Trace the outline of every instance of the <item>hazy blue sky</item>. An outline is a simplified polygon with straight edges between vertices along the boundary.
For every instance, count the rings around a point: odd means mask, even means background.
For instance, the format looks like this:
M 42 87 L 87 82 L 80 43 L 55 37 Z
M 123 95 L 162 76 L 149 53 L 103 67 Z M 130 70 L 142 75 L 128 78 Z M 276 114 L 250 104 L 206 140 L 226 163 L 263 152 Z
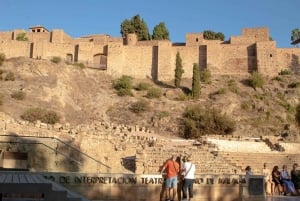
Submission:
M 172 42 L 185 42 L 185 34 L 189 32 L 202 32 L 205 30 L 210 30 L 224 33 L 226 41 L 231 36 L 241 35 L 241 28 L 260 27 L 268 27 L 270 31 L 270 36 L 277 41 L 277 47 L 292 47 L 290 44 L 290 37 L 291 31 L 295 28 L 300 28 L 299 17 L 300 0 L 208 0 L 126 0 L 39 0 L 0 0 L 0 31 L 11 31 L 15 29 L 27 29 L 32 26 L 37 25 L 45 26 L 48 30 L 57 29 L 63 29 L 68 34 L 73 37 L 78 37 L 91 34 L 108 34 L 112 36 L 120 37 L 120 25 L 124 19 L 129 19 L 138 14 L 147 24 L 151 35 L 155 25 L 157 25 L 161 22 L 165 22 L 166 26 L 170 33 L 170 38 Z

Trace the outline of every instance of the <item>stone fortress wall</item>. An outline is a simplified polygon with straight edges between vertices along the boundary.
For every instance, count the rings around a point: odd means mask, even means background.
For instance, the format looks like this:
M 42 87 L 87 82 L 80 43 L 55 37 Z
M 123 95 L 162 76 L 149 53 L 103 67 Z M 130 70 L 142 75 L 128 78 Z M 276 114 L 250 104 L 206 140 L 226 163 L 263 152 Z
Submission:
M 30 27 L 29 31 L 21 30 L 0 33 L 0 52 L 5 54 L 7 58 L 22 56 L 37 59 L 50 59 L 54 57 L 60 57 L 70 63 L 82 63 L 89 67 L 105 69 L 109 74 L 115 77 L 122 75 L 129 75 L 138 78 L 149 78 L 161 81 L 168 81 L 173 79 L 177 52 L 181 53 L 180 54 L 185 72 L 182 77 L 188 78 L 192 78 L 192 69 L 194 63 L 198 63 L 201 69 L 206 68 L 210 70 L 212 74 L 236 74 L 241 75 L 256 71 L 266 75 L 276 75 L 283 69 L 288 69 L 299 72 L 299 64 L 300 48 L 276 48 L 276 41 L 271 41 L 268 28 L 263 27 L 242 29 L 242 34 L 239 36 L 231 36 L 229 41 L 209 40 L 205 40 L 202 33 L 187 33 L 185 43 L 173 43 L 167 40 L 137 41 L 136 34 L 128 34 L 126 38 L 117 38 L 102 34 L 90 35 L 78 38 L 73 38 L 66 34 L 63 30 L 57 29 L 50 31 L 41 26 Z M 27 41 L 17 41 L 16 39 L 19 33 L 26 33 Z

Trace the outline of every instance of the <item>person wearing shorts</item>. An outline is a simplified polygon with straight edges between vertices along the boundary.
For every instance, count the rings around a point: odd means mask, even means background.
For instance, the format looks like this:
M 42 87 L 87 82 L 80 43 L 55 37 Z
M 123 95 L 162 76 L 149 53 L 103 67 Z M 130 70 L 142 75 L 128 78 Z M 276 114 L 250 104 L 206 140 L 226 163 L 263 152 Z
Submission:
M 172 155 L 171 159 L 167 160 L 165 164 L 163 166 L 161 172 L 162 175 L 165 170 L 166 172 L 165 190 L 166 192 L 166 201 L 174 201 L 176 197 L 177 193 L 177 179 L 180 168 L 179 165 L 176 160 L 176 156 L 174 155 Z

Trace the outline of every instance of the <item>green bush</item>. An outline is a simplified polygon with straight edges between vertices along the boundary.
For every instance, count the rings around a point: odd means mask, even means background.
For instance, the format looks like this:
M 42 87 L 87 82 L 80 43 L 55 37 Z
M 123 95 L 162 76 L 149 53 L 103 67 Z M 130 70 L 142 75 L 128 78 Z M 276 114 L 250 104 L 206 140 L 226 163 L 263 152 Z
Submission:
M 55 57 L 52 57 L 51 62 L 56 63 L 57 64 L 61 62 L 63 60 L 59 57 L 57 56 L 53 56 Z
M 133 95 L 130 89 L 124 88 L 120 88 L 122 89 L 117 90 L 117 95 L 120 96 L 132 96 Z
M 272 78 L 272 80 L 275 80 L 279 82 L 283 82 L 283 81 L 282 77 L 278 76 L 274 76 L 276 77 Z
M 131 91 L 133 87 L 132 88 L 133 83 L 131 82 L 133 82 L 133 78 L 131 76 L 123 75 L 123 76 L 113 82 L 113 86 L 117 91 L 117 93 L 119 96 L 132 95 Z
M 131 104 L 130 109 L 132 112 L 137 113 L 141 113 L 147 111 L 149 111 L 149 102 L 145 100 L 141 99 L 142 100 L 138 100 L 137 102 Z
M 82 63 L 75 63 L 74 66 L 79 67 L 81 69 L 85 68 L 85 65 Z
M 0 67 L 2 65 L 5 60 L 6 59 L 5 54 L 1 53 L 0 54 Z
M 123 75 L 121 78 L 117 79 L 114 83 L 114 87 L 116 90 L 123 89 L 132 89 L 132 84 L 133 78 L 131 76 Z
M 190 99 L 190 96 L 185 94 L 186 93 L 181 93 L 183 94 L 179 94 L 174 100 L 179 101 L 186 101 Z
M 262 88 L 265 83 L 263 76 L 259 73 L 257 72 L 253 72 L 250 78 L 249 77 L 249 82 L 250 86 L 254 88 L 254 89 L 258 88 Z
M 291 75 L 292 74 L 290 70 L 288 69 L 283 69 L 277 74 L 282 75 Z
M 44 123 L 50 124 L 54 124 L 58 122 L 59 122 L 59 116 L 53 111 L 49 111 L 44 109 L 38 108 L 31 108 L 27 110 L 21 115 L 21 118 L 25 120 L 30 122 L 34 122 L 38 120 L 39 120 Z
M 170 116 L 170 113 L 166 111 L 162 111 L 158 113 L 157 116 L 159 119 L 162 119 Z
M 232 79 L 228 81 L 228 87 L 231 92 L 238 94 L 240 91 L 237 84 L 235 80 Z
M 139 82 L 135 88 L 135 89 L 139 91 L 148 90 L 151 86 L 151 84 L 150 83 L 142 82 L 140 84 Z
M 266 95 L 264 94 L 254 94 L 253 97 L 259 100 L 265 100 L 266 99 Z
M 27 39 L 26 34 L 24 31 L 23 33 L 19 33 L 16 38 L 17 41 L 28 41 L 28 37 Z
M 284 108 L 285 108 L 286 111 L 290 113 L 293 113 L 295 111 L 295 107 L 289 103 L 287 102 L 283 102 L 285 101 L 279 103 L 279 105 L 280 105 Z
M 21 91 L 16 91 L 12 93 L 11 96 L 13 98 L 17 100 L 24 100 L 26 95 L 25 92 Z
M 242 102 L 241 105 L 241 109 L 246 110 L 252 109 L 251 108 L 251 107 L 250 103 L 246 102 Z
M 217 94 L 219 95 L 224 94 L 226 94 L 227 90 L 225 88 L 221 88 L 217 90 L 214 94 L 218 95 Z
M 207 84 L 211 83 L 211 74 L 209 70 L 205 69 L 203 70 L 201 70 L 200 73 L 200 81 L 204 83 L 208 83 Z
M 283 101 L 285 101 L 285 97 L 284 93 L 283 93 L 279 91 L 278 93 L 277 91 L 276 97 Z
M 236 127 L 236 126 L 235 122 L 230 119 L 226 116 L 221 114 L 220 111 L 218 111 L 214 109 L 207 108 L 203 108 L 199 105 L 195 105 L 193 106 L 187 107 L 183 115 L 183 119 L 184 131 L 183 133 L 185 138 L 195 138 L 199 137 L 203 135 L 211 134 L 215 134 L 224 135 L 233 133 Z
M 154 87 L 150 88 L 147 90 L 147 92 L 146 97 L 149 98 L 160 98 L 162 96 L 162 92 L 160 88 Z
M 288 88 L 296 88 L 300 87 L 300 82 L 295 82 L 288 84 Z
M 44 115 L 42 116 L 41 121 L 48 124 L 54 124 L 60 121 L 58 120 L 60 119 L 57 113 L 53 111 L 46 111 Z
M 6 75 L 4 79 L 6 81 L 14 81 L 15 80 L 15 76 L 13 72 L 9 71 Z

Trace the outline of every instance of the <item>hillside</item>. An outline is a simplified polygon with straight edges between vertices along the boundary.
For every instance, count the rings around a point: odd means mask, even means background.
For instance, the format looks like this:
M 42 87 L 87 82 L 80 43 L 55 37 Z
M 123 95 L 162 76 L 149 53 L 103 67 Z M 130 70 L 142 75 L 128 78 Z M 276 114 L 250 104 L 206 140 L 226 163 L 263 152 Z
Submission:
M 118 97 L 112 86 L 113 79 L 103 71 L 67 65 L 63 63 L 57 64 L 44 60 L 35 60 L 21 57 L 6 60 L 0 68 L 2 78 L 0 82 L 0 91 L 2 98 L 2 104 L 0 110 L 19 120 L 21 115 L 27 108 L 38 107 L 52 110 L 59 114 L 61 123 L 68 123 L 74 126 L 83 123 L 87 124 L 99 120 L 117 124 L 138 125 L 146 127 L 161 135 L 167 136 L 178 137 L 183 111 L 190 104 L 200 104 L 207 108 L 215 108 L 235 121 L 237 125 L 234 135 L 259 137 L 260 136 L 285 134 L 285 140 L 298 140 L 299 130 L 296 126 L 294 119 L 295 113 L 295 106 L 299 103 L 300 87 L 290 87 L 299 81 L 300 76 L 292 75 L 265 78 L 266 84 L 261 88 L 255 90 L 247 85 L 247 77 L 225 75 L 221 76 L 213 76 L 210 84 L 201 84 L 201 98 L 197 101 L 188 100 L 182 101 L 175 100 L 184 93 L 179 89 L 174 88 L 172 83 L 161 83 L 156 87 L 161 87 L 164 95 L 159 99 L 147 99 L 150 103 L 150 110 L 141 114 L 136 114 L 130 111 L 131 104 L 145 97 L 145 91 L 133 91 L 133 97 Z M 25 100 L 16 100 L 10 96 L 17 91 L 23 91 L 26 95 Z M 4 78 L 9 72 L 13 72 L 15 79 L 6 82 Z M 183 80 L 182 86 L 191 89 L 191 80 Z M 145 82 L 155 85 L 151 80 L 134 80 L 135 84 Z

